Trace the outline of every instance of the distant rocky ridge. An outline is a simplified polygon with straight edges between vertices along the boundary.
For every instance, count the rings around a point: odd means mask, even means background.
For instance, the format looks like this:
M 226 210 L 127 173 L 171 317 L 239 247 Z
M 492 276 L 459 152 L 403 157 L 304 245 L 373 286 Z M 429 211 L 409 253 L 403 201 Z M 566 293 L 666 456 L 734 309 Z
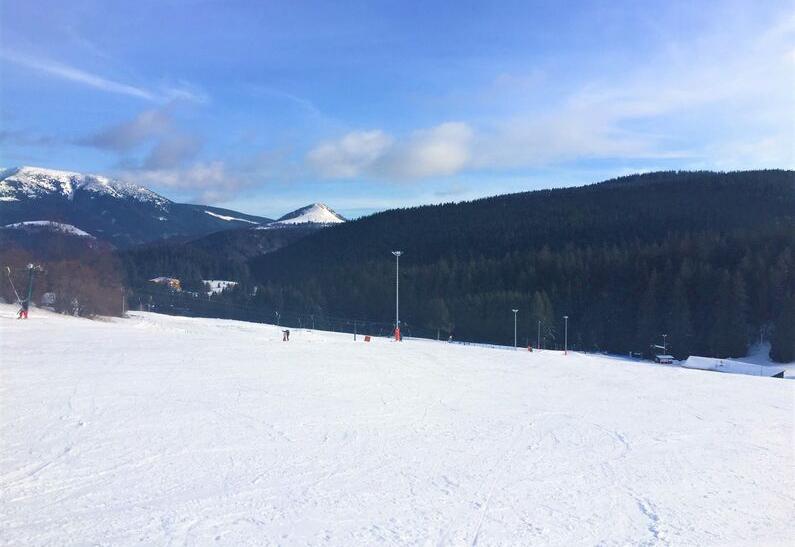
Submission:
M 275 221 L 269 218 L 211 206 L 176 203 L 144 187 L 124 181 L 96 175 L 26 166 L 0 170 L 0 226 L 43 221 L 72 226 L 77 230 L 121 248 L 172 238 L 192 239 L 223 231 L 245 228 L 280 228 L 301 225 L 313 227 L 321 227 L 346 221 L 324 204 L 315 203 L 292 212 Z

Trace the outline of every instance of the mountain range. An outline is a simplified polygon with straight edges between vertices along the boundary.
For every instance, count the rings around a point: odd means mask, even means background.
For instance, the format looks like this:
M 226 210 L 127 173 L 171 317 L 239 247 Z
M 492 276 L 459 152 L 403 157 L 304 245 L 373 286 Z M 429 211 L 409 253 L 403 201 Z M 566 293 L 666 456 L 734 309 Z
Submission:
M 171 239 L 193 239 L 218 232 L 231 230 L 291 228 L 300 226 L 299 233 L 303 233 L 332 224 L 344 222 L 344 218 L 322 204 L 313 204 L 289 213 L 276 220 L 222 208 L 204 205 L 176 203 L 144 187 L 128 182 L 97 175 L 25 166 L 0 171 L 0 227 L 31 229 L 31 222 L 49 221 L 62 225 L 69 225 L 117 248 L 128 248 L 140 244 Z M 241 232 L 240 239 L 274 239 L 274 236 L 256 235 Z M 35 230 L 41 231 L 41 223 Z

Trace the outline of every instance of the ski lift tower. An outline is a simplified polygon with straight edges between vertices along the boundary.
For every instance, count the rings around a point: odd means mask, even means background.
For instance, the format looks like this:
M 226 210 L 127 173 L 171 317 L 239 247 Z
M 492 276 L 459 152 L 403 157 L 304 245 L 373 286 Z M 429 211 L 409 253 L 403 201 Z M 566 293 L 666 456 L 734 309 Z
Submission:
M 517 347 L 517 314 L 519 310 L 517 309 L 512 309 L 512 311 L 514 315 L 514 349 L 518 348 Z
M 18 319 L 27 319 L 29 306 L 32 300 L 32 296 L 35 273 L 43 271 L 42 266 L 31 264 L 27 264 L 28 278 L 28 283 L 25 300 L 21 298 L 13 282 L 11 275 L 11 268 L 6 265 L 6 269 L 9 281 L 19 304 L 20 308 L 18 315 Z
M 394 333 L 396 341 L 401 341 L 400 327 L 399 314 L 399 258 L 403 252 L 398 250 L 392 251 L 392 253 L 396 258 L 396 311 L 395 328 Z

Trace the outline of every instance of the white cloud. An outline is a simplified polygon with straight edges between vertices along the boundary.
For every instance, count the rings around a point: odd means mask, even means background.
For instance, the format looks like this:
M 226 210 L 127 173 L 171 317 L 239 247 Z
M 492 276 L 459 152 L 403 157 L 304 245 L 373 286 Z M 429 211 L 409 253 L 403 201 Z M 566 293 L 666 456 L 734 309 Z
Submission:
M 208 162 L 199 162 L 182 169 L 148 169 L 129 171 L 120 174 L 120 178 L 134 181 L 139 184 L 157 189 L 167 189 L 177 194 L 182 199 L 208 204 L 223 202 L 235 196 L 242 189 L 250 185 L 251 181 L 241 177 L 230 174 L 224 161 L 212 161 Z
M 546 107 L 542 114 L 534 104 L 518 104 L 515 114 L 483 123 L 479 129 L 471 165 L 476 168 L 500 169 L 544 166 L 585 159 L 679 159 L 679 167 L 721 168 L 784 167 L 793 165 L 793 134 L 792 119 L 795 114 L 795 99 L 792 93 L 795 73 L 792 45 L 795 34 L 795 17 L 790 15 L 761 30 L 749 27 L 744 20 L 719 19 L 715 26 L 685 41 L 674 41 L 647 60 L 644 65 L 606 74 L 601 79 L 582 82 Z
M 349 178 L 358 176 L 369 171 L 372 167 L 389 149 L 393 143 L 393 139 L 382 131 L 378 130 L 370 131 L 356 131 L 347 134 L 340 139 L 335 141 L 323 143 L 311 150 L 307 156 L 309 162 L 321 176 L 332 178 Z
M 557 166 L 579 161 L 598 160 L 639 161 L 664 166 L 676 159 L 676 167 L 731 169 L 770 167 L 792 167 L 795 163 L 795 131 L 791 122 L 795 113 L 795 96 L 791 93 L 795 82 L 795 16 L 787 15 L 766 26 L 748 24 L 743 16 L 722 15 L 713 26 L 685 39 L 675 34 L 641 65 L 622 67 L 558 90 L 544 90 L 540 71 L 532 69 L 527 77 L 502 72 L 488 89 L 494 115 L 480 112 L 477 123 L 449 122 L 430 128 L 417 130 L 404 137 L 387 137 L 384 131 L 368 132 L 379 135 L 381 146 L 366 153 L 350 154 L 348 144 L 359 144 L 358 132 L 314 149 L 308 157 L 321 175 L 331 178 L 367 177 L 391 180 L 443 177 L 469 171 L 499 172 Z M 505 104 L 511 104 L 513 112 L 505 113 Z
M 447 122 L 434 127 L 415 131 L 403 140 L 398 140 L 380 130 L 350 132 L 337 140 L 320 144 L 308 153 L 307 160 L 320 175 L 327 178 L 348 178 L 367 176 L 384 179 L 409 179 L 451 175 L 462 169 L 469 159 L 469 146 L 474 134 L 467 124 L 460 122 Z
M 642 161 L 662 165 L 675 159 L 677 168 L 727 168 L 792 167 L 795 162 L 795 132 L 792 125 L 795 107 L 792 91 L 795 80 L 795 61 L 791 44 L 795 38 L 795 17 L 786 17 L 762 31 L 744 27 L 742 21 L 721 21 L 722 27 L 661 49 L 641 67 L 631 67 L 571 86 L 556 97 L 535 85 L 531 94 L 524 78 L 501 74 L 490 88 L 496 116 L 478 115 L 478 123 L 450 122 L 428 129 L 418 129 L 404 138 L 388 138 L 377 157 L 354 163 L 342 160 L 341 146 L 323 146 L 325 164 L 335 165 L 335 157 L 348 168 L 318 170 L 326 177 L 370 177 L 391 180 L 442 177 L 469 171 L 500 172 L 562 165 L 571 162 L 593 160 Z M 504 114 L 504 103 L 513 104 L 513 113 Z
M 409 179 L 453 175 L 466 167 L 470 157 L 470 147 L 473 137 L 473 131 L 467 124 L 460 122 L 447 122 L 431 128 L 414 132 L 405 142 L 398 145 L 381 163 L 383 175 Z

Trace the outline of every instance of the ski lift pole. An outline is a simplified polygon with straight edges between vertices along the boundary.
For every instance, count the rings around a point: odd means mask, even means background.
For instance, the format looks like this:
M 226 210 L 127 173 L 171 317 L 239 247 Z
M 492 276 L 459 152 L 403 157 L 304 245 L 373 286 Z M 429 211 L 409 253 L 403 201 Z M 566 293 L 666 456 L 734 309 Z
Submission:
M 9 266 L 6 266 L 7 275 L 11 286 L 13 291 L 15 294 L 17 301 L 17 303 L 21 305 L 21 299 L 17 290 L 13 282 L 13 280 L 11 276 L 11 270 Z
M 29 272 L 28 280 L 27 301 L 29 303 L 32 296 L 33 286 L 34 273 L 35 269 L 33 265 L 29 264 L 28 268 Z
M 34 280 L 35 272 L 41 270 L 40 266 L 35 266 L 32 264 L 28 264 L 28 284 L 27 295 L 25 300 L 21 302 L 21 308 L 19 317 L 26 319 L 28 318 L 28 311 L 30 304 L 32 300 L 33 284 Z

